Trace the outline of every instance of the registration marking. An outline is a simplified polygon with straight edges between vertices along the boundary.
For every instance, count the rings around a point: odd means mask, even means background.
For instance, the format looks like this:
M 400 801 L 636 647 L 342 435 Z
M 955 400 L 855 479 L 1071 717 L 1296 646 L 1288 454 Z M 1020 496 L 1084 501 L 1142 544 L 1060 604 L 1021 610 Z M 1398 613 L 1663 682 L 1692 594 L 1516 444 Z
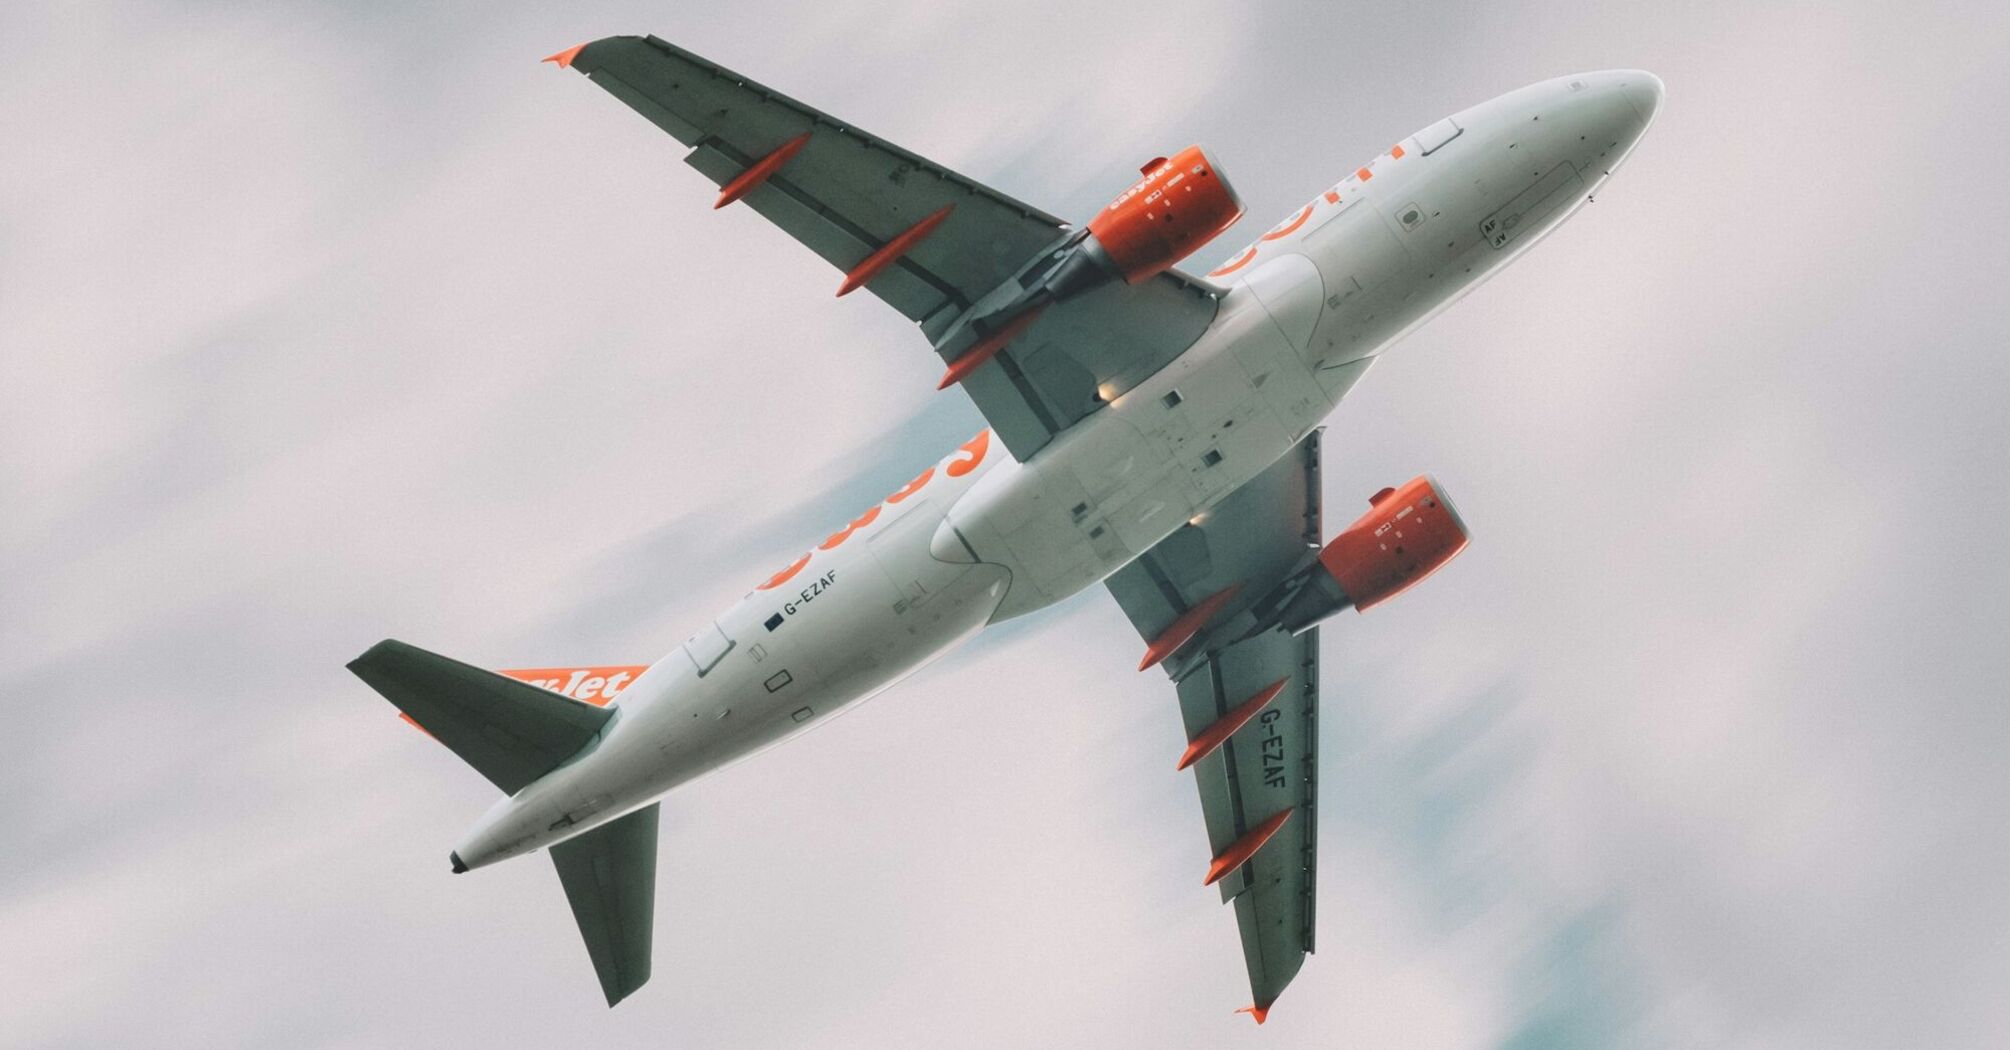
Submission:
M 833 586 L 837 570 L 833 568 L 820 577 L 812 581 L 801 589 L 795 599 L 784 604 L 782 608 L 785 615 L 792 616 L 809 603 Z

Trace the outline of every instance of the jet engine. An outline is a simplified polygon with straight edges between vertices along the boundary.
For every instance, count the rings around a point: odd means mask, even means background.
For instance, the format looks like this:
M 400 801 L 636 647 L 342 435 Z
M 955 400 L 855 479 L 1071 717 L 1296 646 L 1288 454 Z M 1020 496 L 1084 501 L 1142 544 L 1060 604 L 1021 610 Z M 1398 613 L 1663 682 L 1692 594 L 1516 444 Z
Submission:
M 1135 285 L 1164 272 L 1235 223 L 1245 211 L 1240 199 L 1205 149 L 1195 144 L 1169 158 L 1159 157 L 1142 167 L 1143 177 L 1093 218 L 1071 246 L 1071 252 L 1046 283 L 1046 293 L 1059 300 L 1115 278 Z
M 1108 264 L 1128 284 L 1137 284 L 1166 270 L 1238 221 L 1245 208 L 1204 148 L 1194 145 L 1169 158 L 1160 158 L 1143 167 L 1143 177 L 1089 222 L 1090 242 Z
M 1033 323 L 1048 306 L 1117 281 L 1136 285 L 1164 272 L 1237 221 L 1245 208 L 1208 154 L 1197 145 L 1143 165 L 1143 177 L 1093 218 L 1085 228 L 1076 231 L 950 326 L 936 344 L 953 362 L 938 386 L 945 387 L 970 375 Z
M 1466 548 L 1470 538 L 1457 510 L 1428 475 L 1418 477 L 1398 488 L 1385 488 L 1370 499 L 1371 509 L 1323 547 L 1313 562 L 1258 604 L 1259 622 L 1278 624 L 1295 634 L 1351 605 L 1360 612 L 1389 599 L 1415 585 Z

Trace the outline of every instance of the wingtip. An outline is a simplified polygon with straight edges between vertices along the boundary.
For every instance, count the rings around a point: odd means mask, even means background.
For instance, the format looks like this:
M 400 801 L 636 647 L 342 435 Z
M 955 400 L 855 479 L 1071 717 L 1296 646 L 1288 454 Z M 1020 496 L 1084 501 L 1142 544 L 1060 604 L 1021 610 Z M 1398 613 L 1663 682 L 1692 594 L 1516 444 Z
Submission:
M 541 61 L 554 63 L 561 68 L 569 68 L 577 56 L 588 44 L 582 43 L 548 56 Z

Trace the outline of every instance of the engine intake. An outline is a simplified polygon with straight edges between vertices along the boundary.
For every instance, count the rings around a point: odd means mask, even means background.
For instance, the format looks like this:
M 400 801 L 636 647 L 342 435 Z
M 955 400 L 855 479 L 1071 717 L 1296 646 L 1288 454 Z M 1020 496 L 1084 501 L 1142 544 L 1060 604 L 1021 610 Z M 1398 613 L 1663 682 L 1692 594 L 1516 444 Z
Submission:
M 1424 474 L 1397 488 L 1386 488 L 1371 498 L 1371 509 L 1321 549 L 1314 563 L 1282 587 L 1275 601 L 1279 608 L 1272 620 L 1294 634 L 1351 605 L 1361 612 L 1408 590 L 1461 552 L 1469 544 L 1469 535 L 1454 506 L 1432 478 Z
M 1195 144 L 1145 170 L 1143 177 L 1089 222 L 1089 232 L 1125 283 L 1136 284 L 1165 271 L 1231 226 L 1245 211 L 1240 199 L 1203 148 Z

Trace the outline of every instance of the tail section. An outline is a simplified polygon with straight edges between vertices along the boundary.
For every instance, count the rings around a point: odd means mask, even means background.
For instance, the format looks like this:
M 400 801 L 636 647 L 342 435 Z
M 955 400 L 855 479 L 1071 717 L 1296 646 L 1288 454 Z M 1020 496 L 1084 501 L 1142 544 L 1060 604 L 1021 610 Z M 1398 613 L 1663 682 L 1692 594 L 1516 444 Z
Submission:
M 612 710 L 561 694 L 595 694 L 600 704 L 613 694 L 601 682 L 639 674 L 643 668 L 536 669 L 500 674 L 467 665 L 394 640 L 385 640 L 347 665 L 356 675 L 400 709 L 404 717 L 428 732 L 507 794 L 513 794 L 585 748 L 613 716 Z M 549 849 L 609 1007 L 642 986 L 650 976 L 659 805 L 653 804 L 561 842 Z M 456 873 L 467 870 L 457 852 L 450 857 Z M 591 677 L 572 675 L 574 670 L 611 672 Z
M 348 664 L 349 669 L 403 712 L 405 716 L 441 742 L 508 795 L 550 771 L 589 743 L 612 716 L 611 710 L 567 698 L 547 689 L 456 661 L 394 640 L 382 641 Z

